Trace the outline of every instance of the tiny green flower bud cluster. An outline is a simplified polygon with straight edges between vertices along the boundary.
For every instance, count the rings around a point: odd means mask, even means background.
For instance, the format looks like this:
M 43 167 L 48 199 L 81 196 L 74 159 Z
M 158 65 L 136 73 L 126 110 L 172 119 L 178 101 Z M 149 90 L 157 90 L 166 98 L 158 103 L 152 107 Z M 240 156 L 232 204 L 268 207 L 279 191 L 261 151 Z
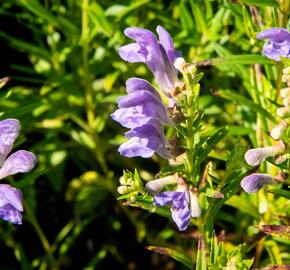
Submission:
M 133 189 L 134 191 L 135 185 L 134 180 L 130 178 L 127 179 L 123 176 L 121 176 L 119 180 L 120 186 L 118 186 L 117 191 L 119 194 L 123 195 L 128 193 L 132 191 Z

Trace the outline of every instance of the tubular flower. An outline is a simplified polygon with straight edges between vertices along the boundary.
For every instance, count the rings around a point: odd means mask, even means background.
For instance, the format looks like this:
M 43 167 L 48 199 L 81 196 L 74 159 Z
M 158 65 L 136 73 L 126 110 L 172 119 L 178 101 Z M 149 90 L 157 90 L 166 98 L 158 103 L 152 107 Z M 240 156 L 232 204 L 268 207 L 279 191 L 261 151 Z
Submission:
M 269 185 L 274 184 L 276 183 L 273 177 L 267 174 L 254 173 L 250 175 L 245 177 L 241 182 L 241 187 L 248 193 L 254 193 L 258 191 L 264 187 L 265 185 Z
M 248 150 L 245 154 L 245 159 L 247 163 L 251 166 L 255 166 L 259 165 L 262 161 L 263 160 L 269 157 L 278 155 L 279 154 L 283 153 L 283 152 L 285 149 L 285 147 L 283 143 L 281 143 L 277 145 L 272 147 L 256 148 Z
M 272 59 L 276 61 L 280 61 L 280 56 L 282 56 L 288 58 L 290 57 L 290 33 L 287 29 L 283 28 L 270 28 L 265 30 L 258 33 L 256 37 L 259 39 L 269 39 L 269 41 L 264 44 L 262 53 L 269 58 Z
M 155 152 L 165 158 L 171 158 L 171 155 L 166 148 L 168 143 L 164 135 L 163 124 L 171 125 L 172 123 L 167 113 L 167 109 L 162 102 L 161 98 L 156 89 L 154 88 L 145 80 L 137 78 L 132 78 L 126 81 L 126 90 L 128 95 L 120 98 L 118 101 L 118 109 L 111 115 L 113 119 L 123 126 L 132 129 L 124 134 L 129 140 L 121 145 L 119 149 L 120 154 L 127 157 L 134 157 L 139 156 L 145 158 L 151 157 Z
M 133 128 L 144 125 L 148 122 L 153 119 L 157 120 L 162 123 L 171 125 L 172 123 L 168 116 L 166 108 L 162 102 L 161 98 L 157 91 L 145 80 L 137 78 L 132 78 L 127 81 L 126 86 L 127 91 L 128 95 L 120 98 L 118 101 L 118 109 L 111 115 L 114 120 L 118 122 L 123 126 L 129 128 Z
M 197 194 L 190 192 L 187 186 L 182 178 L 179 178 L 177 187 L 176 191 L 167 191 L 154 195 L 154 206 L 162 206 L 169 205 L 171 210 L 172 218 L 175 223 L 180 231 L 185 230 L 188 226 L 190 222 L 190 217 L 197 217 L 202 213 L 200 208 Z
M 23 173 L 32 170 L 35 165 L 37 161 L 36 156 L 32 153 L 24 150 L 20 150 L 14 153 L 9 156 L 8 155 L 12 149 L 14 142 L 19 134 L 20 130 L 20 124 L 18 120 L 14 119 L 8 119 L 0 121 L 0 167 L 0 180 L 8 176 L 13 175 L 17 173 Z M 22 216 L 21 212 L 23 211 L 22 202 L 21 203 L 22 197 L 21 192 L 17 189 L 14 188 L 9 185 L 1 184 L 0 187 L 0 218 L 11 222 L 17 224 L 21 224 Z
M 119 53 L 122 59 L 129 62 L 144 62 L 152 72 L 161 88 L 168 97 L 172 96 L 173 91 L 179 83 L 176 70 L 173 65 L 176 57 L 181 56 L 179 52 L 175 51 L 172 39 L 170 35 L 162 26 L 158 26 L 156 30 L 159 37 L 159 41 L 157 38 L 152 32 L 146 29 L 135 27 L 126 28 L 124 32 L 126 36 L 136 41 L 136 43 L 132 43 L 124 46 L 119 49 Z

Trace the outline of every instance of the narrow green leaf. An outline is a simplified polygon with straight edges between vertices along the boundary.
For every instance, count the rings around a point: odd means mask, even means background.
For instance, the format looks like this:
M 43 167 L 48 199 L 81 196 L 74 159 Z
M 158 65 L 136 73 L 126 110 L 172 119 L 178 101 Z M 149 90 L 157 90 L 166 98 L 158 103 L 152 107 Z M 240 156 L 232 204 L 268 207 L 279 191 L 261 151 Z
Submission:
M 184 1 L 182 1 L 179 3 L 180 17 L 183 30 L 184 29 L 188 32 L 190 33 L 194 28 L 194 22 L 192 18 L 190 12 L 189 14 L 188 9 L 185 5 Z
M 146 249 L 155 252 L 159 254 L 165 255 L 170 257 L 181 263 L 189 269 L 193 270 L 192 269 L 193 267 L 193 263 L 190 258 L 185 255 L 183 254 L 185 253 L 181 253 L 169 248 L 160 247 L 154 246 L 147 246 Z
M 209 60 L 212 64 L 213 65 L 219 65 L 238 64 L 246 65 L 259 64 L 273 64 L 273 60 L 271 60 L 262 55 L 258 55 L 252 54 L 248 55 L 244 54 L 246 55 L 231 55 L 218 58 L 214 58 Z
M 263 108 L 259 105 L 254 103 L 254 102 L 249 99 L 244 97 L 244 96 L 234 93 L 232 92 L 234 91 L 226 90 L 218 90 L 217 93 L 217 95 L 229 100 L 234 101 L 249 108 L 250 109 L 254 112 L 258 112 L 260 113 L 275 123 L 276 123 L 276 120 L 273 115 L 268 112 Z
M 284 197 L 290 200 L 290 191 L 277 189 L 270 189 L 268 190 L 267 191 L 267 192 L 282 196 L 283 197 Z
M 246 4 L 252 6 L 258 6 L 263 7 L 267 6 L 276 7 L 278 8 L 279 7 L 279 3 L 275 0 L 237 0 L 242 4 Z
M 240 210 L 240 211 L 248 214 L 259 220 L 260 216 L 259 212 L 257 210 L 251 203 L 248 199 L 241 197 L 237 195 L 233 195 L 225 204 L 233 207 Z
M 227 129 L 223 128 L 222 128 L 218 130 L 218 131 L 208 138 L 207 138 L 205 142 L 202 142 L 202 145 L 199 145 L 197 149 L 197 155 L 199 158 L 199 162 L 202 162 L 213 149 L 218 142 L 220 141 L 227 135 L 228 131 Z
M 38 102 L 24 106 L 16 108 L 6 111 L 0 116 L 2 119 L 7 118 L 13 117 L 18 118 L 16 117 L 21 117 L 27 114 L 32 114 L 33 110 L 39 107 L 42 103 L 43 102 Z

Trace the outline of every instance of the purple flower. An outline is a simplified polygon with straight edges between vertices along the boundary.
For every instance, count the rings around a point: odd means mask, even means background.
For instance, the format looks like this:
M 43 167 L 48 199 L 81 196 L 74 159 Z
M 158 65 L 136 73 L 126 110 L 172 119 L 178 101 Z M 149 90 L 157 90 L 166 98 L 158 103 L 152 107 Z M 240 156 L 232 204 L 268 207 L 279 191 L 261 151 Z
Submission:
M 274 184 L 276 183 L 273 177 L 267 174 L 264 174 L 254 173 L 250 175 L 245 177 L 241 182 L 241 187 L 248 193 L 254 193 L 258 191 L 264 187 L 264 185 L 269 185 Z
M 132 43 L 122 47 L 119 49 L 119 53 L 122 59 L 129 62 L 143 62 L 147 65 L 154 75 L 159 85 L 164 92 L 169 96 L 171 96 L 174 89 L 178 83 L 177 71 L 173 66 L 175 58 L 180 56 L 179 52 L 175 51 L 172 39 L 168 32 L 161 26 L 158 26 L 156 30 L 159 37 L 159 42 L 155 35 L 150 31 L 142 28 L 134 27 L 126 28 L 124 32 L 126 36 L 136 41 L 136 43 Z
M 22 199 L 22 195 L 21 191 L 7 184 L 0 184 L 0 218 L 13 223 L 16 224 L 22 224 L 22 214 L 23 210 Z
M 32 170 L 35 165 L 37 161 L 36 156 L 32 153 L 24 150 L 20 150 L 8 156 L 12 149 L 14 142 L 19 134 L 20 130 L 20 124 L 18 120 L 14 119 L 8 119 L 0 121 L 0 180 L 8 176 L 13 175 L 17 173 L 23 173 Z M 0 184 L 0 218 L 13 223 L 17 224 L 21 224 L 22 220 L 22 216 L 21 212 L 23 211 L 22 202 L 22 195 L 19 190 L 14 188 L 9 185 L 4 184 Z
M 162 102 L 160 96 L 156 90 L 146 81 L 141 79 L 136 78 L 132 78 L 127 81 L 127 89 L 128 95 L 120 98 L 118 102 L 119 109 L 117 110 L 111 115 L 114 120 L 118 122 L 123 126 L 129 128 L 133 128 L 144 125 L 148 122 L 153 119 L 157 120 L 162 123 L 170 125 L 172 123 L 168 116 L 166 108 Z
M 125 136 L 130 139 L 126 142 L 121 145 L 118 149 L 121 155 L 128 157 L 134 157 L 139 156 L 144 158 L 148 158 L 152 156 L 156 152 L 161 156 L 165 158 L 171 158 L 171 154 L 166 148 L 167 142 L 165 138 L 163 133 L 163 129 L 160 122 L 156 121 L 152 121 L 150 122 L 138 127 L 134 128 L 126 133 L 125 132 Z
M 184 180 L 180 177 L 176 179 L 177 175 L 164 178 L 148 182 L 146 188 L 150 191 L 153 189 L 154 192 L 159 191 L 167 184 L 172 184 L 177 182 L 177 191 L 167 191 L 154 195 L 154 200 L 153 204 L 156 206 L 162 206 L 169 205 L 172 214 L 172 218 L 175 223 L 180 231 L 185 230 L 188 226 L 190 221 L 190 217 L 199 217 L 201 213 L 200 205 L 199 204 L 198 193 L 189 189 Z
M 280 56 L 282 56 L 288 58 L 290 57 L 290 33 L 287 29 L 283 28 L 270 28 L 265 30 L 258 33 L 256 37 L 259 39 L 269 39 L 269 41 L 264 44 L 262 53 L 269 58 L 274 60 L 277 61 L 281 61 Z
M 7 184 L 0 184 L 0 218 L 13 223 L 16 224 L 22 224 L 22 214 L 23 210 L 22 199 L 22 195 L 21 191 Z
M 166 191 L 161 193 L 154 196 L 154 204 L 155 206 L 159 206 L 170 205 L 171 207 L 172 218 L 175 223 L 180 231 L 181 231 L 185 230 L 188 226 L 190 221 L 191 212 L 189 206 L 189 199 L 190 201 L 188 189 L 183 191 Z

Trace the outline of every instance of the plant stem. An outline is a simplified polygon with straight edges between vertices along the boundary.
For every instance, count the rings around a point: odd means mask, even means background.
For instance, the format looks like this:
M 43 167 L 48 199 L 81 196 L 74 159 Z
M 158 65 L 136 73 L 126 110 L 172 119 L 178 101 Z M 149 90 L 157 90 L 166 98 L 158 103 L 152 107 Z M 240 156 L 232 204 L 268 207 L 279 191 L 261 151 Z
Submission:
M 58 270 L 57 262 L 53 255 L 52 248 L 42 229 L 37 220 L 35 216 L 28 203 L 26 201 L 25 203 L 25 208 L 28 219 L 31 224 L 36 232 L 42 245 L 44 250 L 45 250 L 48 262 L 49 263 L 51 267 L 50 269 L 53 270 Z

